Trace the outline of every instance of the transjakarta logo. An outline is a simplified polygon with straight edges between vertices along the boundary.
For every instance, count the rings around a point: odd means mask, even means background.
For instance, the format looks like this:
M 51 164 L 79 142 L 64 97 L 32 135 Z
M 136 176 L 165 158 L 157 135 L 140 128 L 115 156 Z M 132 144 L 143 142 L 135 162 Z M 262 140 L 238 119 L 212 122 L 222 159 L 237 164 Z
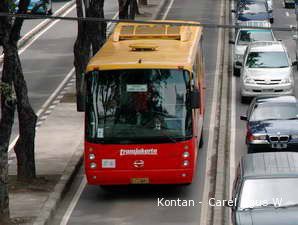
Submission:
M 136 148 L 134 149 L 120 149 L 120 156 L 127 155 L 156 155 L 158 154 L 158 150 L 156 149 L 150 148 L 152 149 Z

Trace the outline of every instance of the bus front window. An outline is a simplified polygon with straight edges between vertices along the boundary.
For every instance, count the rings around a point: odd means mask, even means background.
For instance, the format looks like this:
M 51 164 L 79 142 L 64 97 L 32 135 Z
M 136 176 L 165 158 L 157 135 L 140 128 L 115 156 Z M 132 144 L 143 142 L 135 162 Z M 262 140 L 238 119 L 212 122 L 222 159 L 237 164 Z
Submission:
M 133 70 L 123 70 L 95 71 L 87 75 L 87 95 L 86 118 L 86 137 L 88 141 L 93 142 L 116 143 L 145 143 L 149 141 L 156 142 L 160 141 L 164 142 L 180 140 L 184 140 L 192 136 L 192 112 L 189 106 L 187 94 L 189 89 L 190 80 L 189 73 L 182 70 L 160 69 L 135 69 Z

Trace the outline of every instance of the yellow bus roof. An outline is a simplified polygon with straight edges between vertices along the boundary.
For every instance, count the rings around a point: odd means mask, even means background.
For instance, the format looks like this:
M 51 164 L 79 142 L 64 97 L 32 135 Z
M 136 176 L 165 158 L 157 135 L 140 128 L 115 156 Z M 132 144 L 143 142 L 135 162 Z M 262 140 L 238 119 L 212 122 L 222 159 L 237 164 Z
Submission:
M 181 26 L 171 25 L 174 21 L 162 21 L 170 24 L 148 24 L 126 23 L 119 23 L 116 27 L 113 33 L 97 54 L 93 57 L 91 59 L 87 67 L 87 72 L 95 70 L 131 69 L 134 68 L 162 68 L 166 69 L 175 68 L 183 68 L 191 70 L 200 38 L 202 33 L 202 28 L 198 26 Z M 186 23 L 193 24 L 198 22 L 192 22 L 176 21 Z

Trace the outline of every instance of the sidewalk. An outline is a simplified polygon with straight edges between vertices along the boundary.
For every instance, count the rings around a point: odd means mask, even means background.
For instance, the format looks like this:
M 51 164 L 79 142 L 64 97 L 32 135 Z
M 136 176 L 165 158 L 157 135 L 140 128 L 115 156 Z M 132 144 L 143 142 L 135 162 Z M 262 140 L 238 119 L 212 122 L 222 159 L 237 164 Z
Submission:
M 35 153 L 38 179 L 35 183 L 25 186 L 16 182 L 16 159 L 14 153 L 10 152 L 9 178 L 10 180 L 10 209 L 11 217 L 15 222 L 15 224 L 29 225 L 30 224 L 39 225 L 46 224 L 48 220 L 54 212 L 64 192 L 71 184 L 71 179 L 82 162 L 84 129 L 84 114 L 76 112 L 76 105 L 75 101 L 74 86 L 64 96 L 56 107 L 50 105 L 47 118 L 37 130 L 36 137 Z M 140 7 L 141 15 L 137 16 L 136 20 L 146 20 L 156 18 L 167 1 L 165 0 L 149 0 L 149 6 Z

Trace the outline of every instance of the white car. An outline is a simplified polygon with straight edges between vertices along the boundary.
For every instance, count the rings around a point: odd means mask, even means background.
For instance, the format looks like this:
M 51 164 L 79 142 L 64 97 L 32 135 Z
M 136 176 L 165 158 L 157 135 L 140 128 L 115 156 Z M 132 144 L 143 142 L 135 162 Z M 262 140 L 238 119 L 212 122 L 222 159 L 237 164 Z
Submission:
M 285 47 L 280 41 L 273 41 L 269 42 L 254 42 L 249 45 L 244 55 L 244 59 L 243 64 L 241 71 L 241 101 L 246 102 L 249 98 L 257 96 L 276 95 L 292 95 L 294 90 L 294 85 L 293 70 L 292 65 L 297 63 L 296 62 L 292 64 Z
M 276 40 L 273 33 L 271 29 L 267 29 L 247 28 L 242 28 L 237 31 L 235 42 L 231 41 L 230 43 L 234 44 L 234 54 L 233 67 L 234 75 L 235 75 L 239 76 L 242 65 L 243 60 L 243 56 L 246 49 L 250 42 L 257 41 L 274 41 Z M 243 22 L 238 25 L 245 27 L 251 27 L 270 28 L 271 26 L 270 22 L 264 21 L 246 21 L 248 22 Z

